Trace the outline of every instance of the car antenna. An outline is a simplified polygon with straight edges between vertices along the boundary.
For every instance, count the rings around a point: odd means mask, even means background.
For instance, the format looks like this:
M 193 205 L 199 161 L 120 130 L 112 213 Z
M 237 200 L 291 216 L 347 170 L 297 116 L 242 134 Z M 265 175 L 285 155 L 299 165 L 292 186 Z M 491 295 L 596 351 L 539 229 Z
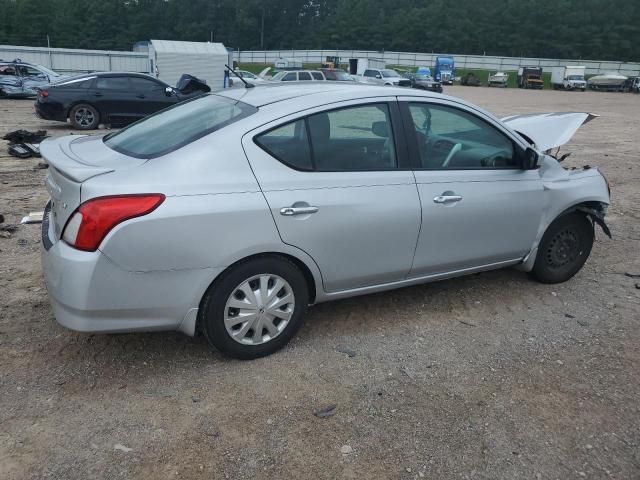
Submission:
M 246 81 L 245 79 L 232 69 L 226 64 L 225 65 L 225 66 L 228 70 L 231 74 L 232 73 L 244 83 L 245 88 L 253 88 L 256 86 Z

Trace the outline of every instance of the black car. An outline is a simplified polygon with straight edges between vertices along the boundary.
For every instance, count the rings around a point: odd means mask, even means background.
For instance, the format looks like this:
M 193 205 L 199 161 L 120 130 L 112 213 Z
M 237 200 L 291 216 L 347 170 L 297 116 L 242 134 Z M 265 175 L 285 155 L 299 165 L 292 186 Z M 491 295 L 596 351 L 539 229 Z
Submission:
M 442 93 L 443 91 L 442 83 L 433 79 L 431 76 L 419 73 L 408 73 L 404 75 L 410 79 L 412 88 L 427 90 L 435 92 Z
M 39 89 L 35 106 L 36 114 L 43 119 L 65 122 L 69 120 L 73 127 L 82 130 L 96 129 L 99 124 L 108 124 L 112 126 L 122 126 L 180 102 L 211 90 L 205 83 L 189 75 L 183 75 L 175 88 L 149 75 L 134 73 L 119 73 L 107 72 L 75 76 L 46 86 Z

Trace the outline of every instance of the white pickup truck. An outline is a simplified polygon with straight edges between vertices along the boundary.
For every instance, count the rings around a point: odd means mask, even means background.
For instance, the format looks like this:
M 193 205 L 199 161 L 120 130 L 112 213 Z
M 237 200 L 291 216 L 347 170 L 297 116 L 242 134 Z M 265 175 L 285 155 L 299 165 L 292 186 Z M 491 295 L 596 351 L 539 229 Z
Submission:
M 411 81 L 407 78 L 403 77 L 394 70 L 390 69 L 365 69 L 362 75 L 353 75 L 357 82 L 379 85 L 411 87 Z

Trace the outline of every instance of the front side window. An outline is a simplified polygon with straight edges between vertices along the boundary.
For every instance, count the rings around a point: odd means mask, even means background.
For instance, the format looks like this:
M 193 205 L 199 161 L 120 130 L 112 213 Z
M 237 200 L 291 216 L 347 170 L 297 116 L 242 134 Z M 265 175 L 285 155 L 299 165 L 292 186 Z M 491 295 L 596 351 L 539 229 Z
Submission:
M 105 90 L 118 90 L 125 91 L 129 90 L 129 81 L 128 77 L 98 77 L 96 81 L 96 89 Z
M 377 71 L 373 70 L 365 70 L 364 75 L 362 76 L 369 77 L 374 77 L 374 78 L 378 75 L 379 75 Z
M 150 92 L 158 90 L 162 90 L 162 85 L 152 80 L 147 79 L 140 77 L 131 77 L 130 79 L 131 89 L 136 92 Z
M 311 75 L 309 72 L 299 72 L 298 75 L 298 79 L 302 81 L 308 81 L 312 80 Z
M 238 101 L 215 95 L 205 95 L 178 104 L 135 123 L 115 133 L 105 136 L 103 140 L 108 147 L 126 155 L 138 158 L 153 158 L 166 154 L 192 142 L 208 134 L 221 129 L 228 125 L 257 112 L 257 108 Z
M 296 73 L 294 72 L 289 72 L 282 77 L 282 81 L 296 81 L 297 79 Z
M 442 105 L 422 103 L 410 103 L 409 109 L 419 153 L 419 164 L 422 169 L 467 169 L 490 168 L 519 168 L 515 152 L 513 141 L 504 134 L 488 123 L 472 114 L 462 110 Z
M 395 78 L 400 76 L 396 71 L 392 70 L 382 70 L 381 73 L 384 78 Z
M 256 137 L 256 143 L 273 156 L 289 166 L 297 169 L 321 171 L 371 171 L 397 169 L 397 160 L 389 109 L 386 103 L 356 106 L 318 113 L 271 130 Z

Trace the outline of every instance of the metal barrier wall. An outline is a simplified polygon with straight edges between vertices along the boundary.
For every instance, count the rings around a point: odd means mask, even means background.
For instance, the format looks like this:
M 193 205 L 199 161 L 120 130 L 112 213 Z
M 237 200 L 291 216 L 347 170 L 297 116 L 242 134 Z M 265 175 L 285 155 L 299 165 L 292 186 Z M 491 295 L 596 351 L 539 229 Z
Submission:
M 401 66 L 414 67 L 423 65 L 430 66 L 434 64 L 436 56 L 445 54 L 429 53 L 383 52 L 357 50 L 278 50 L 274 51 L 237 51 L 235 55 L 236 59 L 239 63 L 260 63 L 271 64 L 279 58 L 289 58 L 301 60 L 305 63 L 320 63 L 325 61 L 327 56 L 337 56 L 344 60 L 351 58 L 370 58 L 383 59 L 387 64 Z M 586 74 L 590 75 L 614 71 L 627 76 L 640 76 L 640 63 L 590 60 L 558 59 L 507 57 L 464 55 L 453 55 L 455 60 L 456 68 L 513 71 L 517 71 L 520 66 L 542 66 L 544 71 L 551 71 L 553 66 L 586 66 Z
M 0 59 L 10 61 L 18 58 L 23 61 L 42 65 L 60 73 L 78 74 L 96 71 L 129 71 L 145 73 L 150 73 L 148 53 L 113 51 L 89 50 L 14 46 L 0 45 Z

